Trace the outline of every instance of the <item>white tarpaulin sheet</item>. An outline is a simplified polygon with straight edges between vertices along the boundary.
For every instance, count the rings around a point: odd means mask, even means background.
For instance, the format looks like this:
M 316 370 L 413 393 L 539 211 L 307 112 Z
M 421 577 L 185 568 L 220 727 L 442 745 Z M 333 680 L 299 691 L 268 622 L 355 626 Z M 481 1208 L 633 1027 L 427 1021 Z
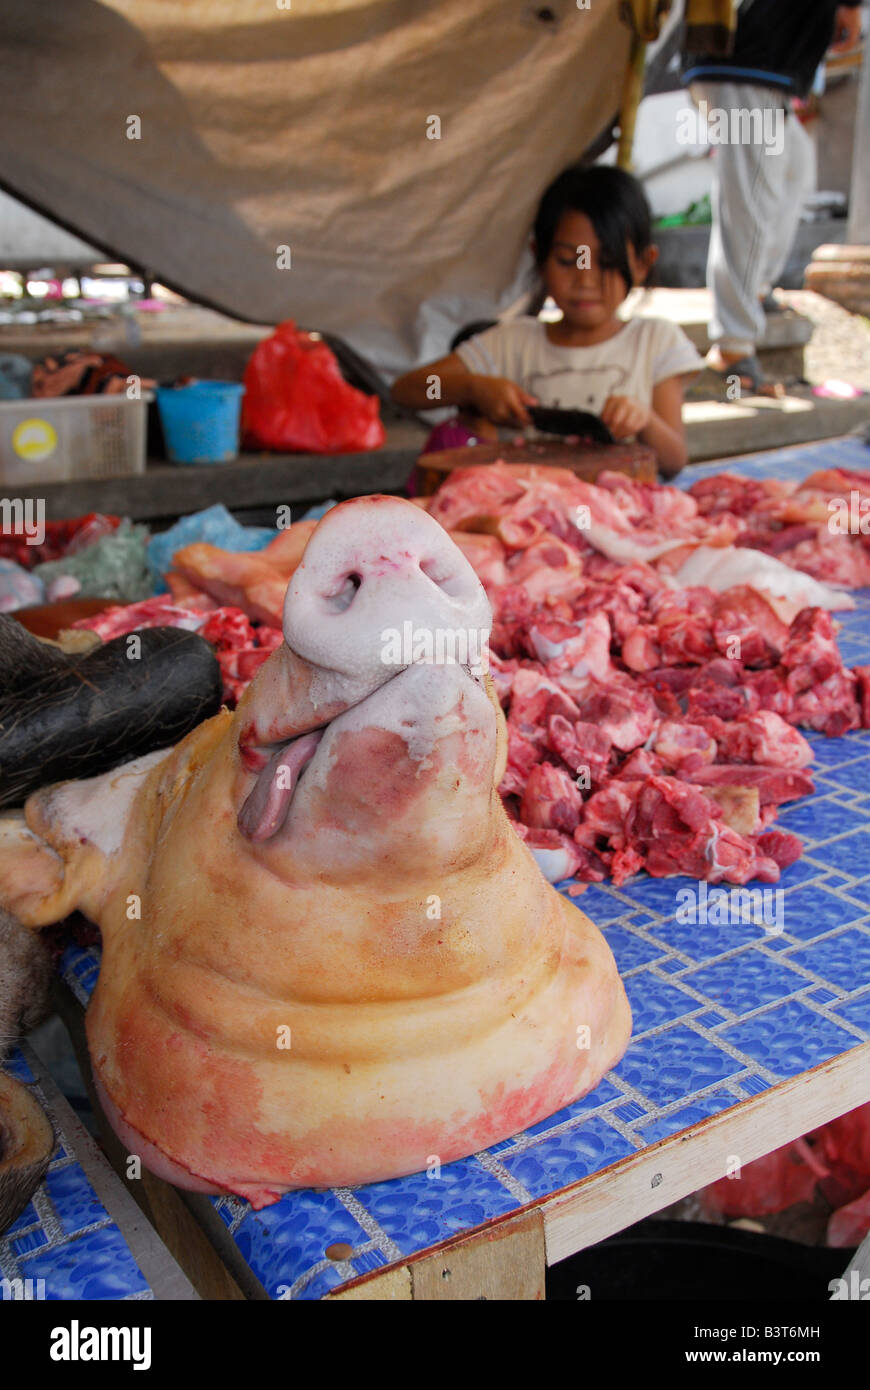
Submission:
M 0 25 L 1 185 L 115 256 L 142 267 L 183 292 L 245 319 L 270 323 L 289 317 L 308 327 L 336 332 L 389 373 L 441 352 L 457 324 L 506 306 L 524 288 L 525 248 L 537 199 L 545 184 L 595 138 L 617 109 L 630 35 L 618 18 L 619 0 L 553 0 L 545 6 L 505 0 L 124 0 L 4 0 Z

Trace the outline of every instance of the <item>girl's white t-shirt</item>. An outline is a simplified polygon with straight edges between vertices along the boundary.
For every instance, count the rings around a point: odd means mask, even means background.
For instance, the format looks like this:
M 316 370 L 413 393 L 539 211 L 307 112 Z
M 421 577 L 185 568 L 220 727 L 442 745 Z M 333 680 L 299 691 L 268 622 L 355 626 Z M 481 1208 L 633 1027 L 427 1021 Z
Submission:
M 649 407 L 654 387 L 669 377 L 696 374 L 703 366 L 703 360 L 682 329 L 671 321 L 650 317 L 639 317 L 628 320 L 616 335 L 596 345 L 579 347 L 555 346 L 548 341 L 545 322 L 527 315 L 497 324 L 459 345 L 456 352 L 472 373 L 507 378 L 533 394 L 543 406 L 585 410 L 599 415 L 608 396 L 627 396 Z

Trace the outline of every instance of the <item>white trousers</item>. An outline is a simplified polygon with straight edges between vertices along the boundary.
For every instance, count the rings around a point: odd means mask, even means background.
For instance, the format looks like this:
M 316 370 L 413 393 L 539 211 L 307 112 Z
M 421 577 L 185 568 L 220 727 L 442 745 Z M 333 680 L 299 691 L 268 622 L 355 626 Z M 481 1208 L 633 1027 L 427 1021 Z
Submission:
M 764 332 L 765 316 L 759 299 L 776 281 L 785 266 L 797 229 L 804 200 L 816 179 L 813 143 L 794 113 L 787 112 L 786 97 L 776 90 L 752 84 L 708 81 L 692 83 L 691 94 L 696 103 L 706 102 L 708 133 L 715 144 L 711 234 L 707 266 L 707 285 L 713 297 L 713 311 L 708 331 L 710 339 L 724 351 L 751 355 Z M 748 139 L 716 142 L 713 125 L 716 111 L 728 113 L 719 129 L 736 133 L 741 126 L 731 111 L 757 113 L 754 126 L 747 118 L 742 131 L 780 131 L 782 140 Z

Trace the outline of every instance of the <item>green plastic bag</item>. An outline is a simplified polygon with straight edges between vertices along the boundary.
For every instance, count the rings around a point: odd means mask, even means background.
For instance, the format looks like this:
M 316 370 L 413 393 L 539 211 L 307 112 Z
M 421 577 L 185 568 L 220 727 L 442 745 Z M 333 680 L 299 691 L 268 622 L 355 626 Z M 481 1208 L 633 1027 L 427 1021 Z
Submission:
M 133 524 L 129 519 L 124 519 L 115 531 L 99 539 L 85 549 L 63 558 L 36 566 L 33 572 L 45 584 L 47 601 L 73 596 L 111 598 L 124 603 L 132 603 L 150 596 L 155 588 L 147 563 L 147 545 L 150 533 L 146 526 Z

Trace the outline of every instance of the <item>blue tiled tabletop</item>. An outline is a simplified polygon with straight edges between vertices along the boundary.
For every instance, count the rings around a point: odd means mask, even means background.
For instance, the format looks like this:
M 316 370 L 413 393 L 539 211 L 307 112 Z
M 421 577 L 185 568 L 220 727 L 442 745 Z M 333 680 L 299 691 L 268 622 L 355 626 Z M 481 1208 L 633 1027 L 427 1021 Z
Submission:
M 317 1299 L 353 1277 L 377 1269 L 547 1196 L 870 1039 L 870 730 L 835 739 L 812 735 L 816 794 L 785 809 L 780 822 L 804 840 L 805 856 L 781 876 L 775 930 L 747 920 L 693 925 L 678 921 L 681 889 L 698 887 L 694 880 L 637 878 L 619 888 L 593 885 L 575 901 L 604 931 L 622 973 L 634 1014 L 634 1034 L 623 1059 L 593 1093 L 510 1140 L 440 1171 L 358 1188 L 295 1192 L 259 1213 L 237 1198 L 211 1199 L 242 1254 L 268 1293 L 275 1298 Z M 683 482 L 727 468 L 754 476 L 800 477 L 819 467 L 870 465 L 870 450 L 855 439 L 690 469 Z M 840 614 L 850 662 L 870 661 L 870 591 L 861 591 L 855 613 Z M 70 947 L 61 963 L 64 977 L 84 1005 L 98 974 L 98 952 Z M 327 1258 L 326 1248 L 341 1241 L 353 1250 L 344 1261 Z
M 870 470 L 870 448 L 857 436 L 845 436 L 809 444 L 715 460 L 709 463 L 688 467 L 672 481 L 672 485 L 686 489 L 699 479 L 726 472 L 752 478 L 770 478 L 799 481 L 811 473 L 821 469 L 836 468 Z M 870 401 L 867 402 L 867 412 L 870 419 Z
M 46 1177 L 16 1221 L 0 1237 L 0 1279 L 24 1281 L 21 1291 L 37 1300 L 150 1300 L 154 1296 L 119 1227 L 99 1199 L 64 1135 L 60 1134 Z M 15 1051 L 0 1067 L 15 1079 L 35 1089 L 41 1102 L 38 1083 L 21 1051 Z M 57 1135 L 59 1122 L 51 1117 Z

